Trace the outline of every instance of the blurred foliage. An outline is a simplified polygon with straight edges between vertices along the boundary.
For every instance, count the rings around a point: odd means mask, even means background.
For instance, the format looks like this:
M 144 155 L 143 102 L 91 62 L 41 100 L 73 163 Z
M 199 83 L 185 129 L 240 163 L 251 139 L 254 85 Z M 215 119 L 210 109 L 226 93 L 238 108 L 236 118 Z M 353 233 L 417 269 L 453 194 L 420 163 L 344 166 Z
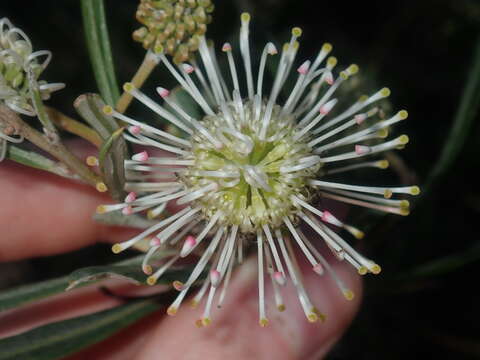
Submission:
M 366 278 L 365 300 L 359 315 L 345 336 L 335 347 L 328 359 L 391 359 L 418 358 L 465 359 L 480 358 L 480 323 L 474 320 L 480 318 L 480 295 L 472 290 L 478 281 L 480 240 L 477 223 L 480 212 L 480 192 L 474 170 L 480 166 L 479 146 L 480 130 L 478 114 L 471 114 L 471 127 L 467 129 L 461 124 L 460 133 L 465 135 L 455 147 L 458 156 L 452 158 L 440 177 L 430 177 L 445 148 L 446 141 L 452 139 L 453 122 L 458 112 L 467 83 L 478 72 L 470 73 L 480 34 L 480 2 L 475 0 L 423 0 L 351 2 L 322 2 L 322 11 L 312 11 L 312 2 L 307 0 L 233 0 L 216 2 L 218 13 L 208 31 L 219 47 L 225 40 L 236 42 L 239 13 L 246 10 L 253 14 L 252 31 L 255 50 L 260 50 L 266 41 L 283 42 L 292 26 L 301 26 L 304 30 L 298 59 L 312 57 L 324 41 L 330 41 L 341 64 L 357 63 L 371 86 L 389 86 L 392 90 L 391 103 L 395 109 L 407 108 L 410 116 L 398 131 L 407 132 L 412 142 L 399 154 L 407 165 L 408 179 L 416 178 L 420 185 L 432 179 L 429 193 L 421 198 L 408 218 L 390 216 L 378 218 L 369 226 L 366 239 L 359 245 L 368 256 L 377 260 L 384 268 L 381 276 Z M 73 101 L 79 94 L 97 91 L 82 31 L 70 31 L 82 28 L 79 1 L 62 2 L 45 0 L 28 3 L 28 12 L 23 2 L 5 2 L 0 5 L 0 15 L 10 17 L 33 38 L 38 47 L 52 50 L 55 56 L 44 77 L 62 80 L 68 85 L 62 95 L 53 97 L 51 104 L 73 117 Z M 131 39 L 131 32 L 138 27 L 134 17 L 137 1 L 110 1 L 105 2 L 117 75 L 120 83 L 128 81 L 141 62 L 145 51 Z M 105 246 L 96 246 L 71 254 L 19 263 L 22 276 L 3 286 L 45 279 L 66 274 L 75 268 L 111 262 L 112 258 Z M 146 85 L 146 89 L 159 85 L 168 88 L 175 84 L 169 76 L 157 69 Z M 474 92 L 468 110 L 478 107 L 478 88 Z

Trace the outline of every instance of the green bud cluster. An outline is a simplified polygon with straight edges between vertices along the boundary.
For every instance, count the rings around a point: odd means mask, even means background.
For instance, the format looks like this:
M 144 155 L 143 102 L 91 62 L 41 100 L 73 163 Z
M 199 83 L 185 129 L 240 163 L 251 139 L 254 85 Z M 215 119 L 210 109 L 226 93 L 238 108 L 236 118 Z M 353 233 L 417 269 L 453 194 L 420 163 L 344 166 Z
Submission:
M 198 37 L 205 34 L 208 25 L 212 19 L 211 13 L 214 11 L 214 6 L 210 0 L 141 0 L 136 15 L 137 20 L 144 25 L 133 33 L 133 37 L 135 41 L 141 42 L 144 48 L 152 50 L 161 49 L 167 54 L 171 55 L 175 63 L 185 62 L 191 58 L 193 53 L 198 49 L 199 43 Z

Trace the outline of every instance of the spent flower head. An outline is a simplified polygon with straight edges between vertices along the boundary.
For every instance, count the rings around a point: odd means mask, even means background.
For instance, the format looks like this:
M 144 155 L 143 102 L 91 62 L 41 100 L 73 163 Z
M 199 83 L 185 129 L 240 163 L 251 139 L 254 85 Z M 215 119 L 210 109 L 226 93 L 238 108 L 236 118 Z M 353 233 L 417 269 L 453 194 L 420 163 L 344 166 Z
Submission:
M 201 36 L 205 34 L 208 25 L 211 21 L 211 14 L 214 10 L 214 6 L 210 0 L 141 0 L 136 15 L 138 21 L 145 25 L 134 32 L 133 36 L 134 40 L 141 42 L 144 48 L 153 50 L 164 49 L 164 52 L 172 56 L 175 63 L 180 63 L 191 59 L 194 52 L 198 50 L 199 40 L 198 36 Z
M 162 51 L 150 56 L 166 67 L 205 114 L 197 120 L 177 102 L 172 92 L 162 87 L 156 88 L 162 102 L 155 101 L 128 82 L 123 88 L 153 112 L 189 135 L 183 138 L 128 117 L 107 106 L 104 112 L 129 125 L 128 141 L 167 152 L 166 158 L 146 149 L 125 162 L 128 194 L 123 203 L 99 206 L 98 213 L 119 210 L 126 215 L 147 211 L 150 218 L 159 218 L 158 223 L 129 240 L 112 246 L 115 253 L 128 249 L 144 239 L 150 239 L 150 247 L 143 261 L 143 271 L 149 275 L 148 283 L 153 284 L 178 260 L 195 252 L 199 259 L 186 282 L 174 281 L 173 286 L 180 292 L 167 312 L 173 316 L 204 271 L 209 275 L 192 300 L 196 305 L 206 296 L 204 315 L 196 324 L 200 326 L 210 324 L 212 303 L 222 304 L 234 266 L 242 263 L 246 254 L 256 248 L 258 261 L 259 324 L 264 327 L 268 322 L 265 301 L 265 276 L 271 279 L 277 309 L 284 310 L 281 289 L 289 280 L 293 284 L 307 319 L 313 322 L 324 317 L 310 300 L 297 265 L 294 243 L 317 274 L 330 276 L 348 301 L 354 296 L 316 247 L 318 241 L 306 236 L 302 226 L 312 229 L 339 259 L 352 265 L 361 274 L 380 272 L 380 266 L 360 254 L 336 232 L 341 229 L 360 240 L 364 232 L 336 217 L 322 199 L 331 199 L 380 211 L 403 215 L 408 214 L 409 203 L 401 197 L 405 194 L 416 195 L 420 191 L 417 186 L 395 187 L 359 185 L 336 180 L 341 175 L 367 168 L 377 171 L 388 167 L 388 160 L 371 158 L 386 151 L 403 148 L 408 141 L 406 134 L 387 140 L 388 128 L 408 117 L 404 109 L 385 119 L 379 116 L 379 101 L 389 96 L 391 90 L 384 88 L 351 102 L 348 96 L 336 97 L 336 90 L 358 72 L 358 66 L 354 64 L 336 72 L 337 59 L 330 56 L 331 44 L 325 43 L 313 61 L 307 60 L 297 67 L 293 86 L 287 88 L 286 84 L 295 63 L 301 30 L 294 27 L 290 41 L 283 46 L 279 55 L 274 43 L 267 43 L 259 57 L 258 66 L 254 68 L 249 43 L 249 14 L 241 15 L 240 58 L 236 57 L 230 44 L 224 44 L 222 49 L 229 71 L 222 74 L 214 48 L 208 44 L 204 35 L 198 36 L 200 61 L 173 65 Z M 178 252 L 154 270 L 152 258 L 156 252 L 167 247 L 177 248 Z M 271 88 L 268 92 L 264 83 L 266 63 L 276 57 L 278 65 Z M 180 210 L 170 214 L 166 210 L 169 203 L 180 205 Z

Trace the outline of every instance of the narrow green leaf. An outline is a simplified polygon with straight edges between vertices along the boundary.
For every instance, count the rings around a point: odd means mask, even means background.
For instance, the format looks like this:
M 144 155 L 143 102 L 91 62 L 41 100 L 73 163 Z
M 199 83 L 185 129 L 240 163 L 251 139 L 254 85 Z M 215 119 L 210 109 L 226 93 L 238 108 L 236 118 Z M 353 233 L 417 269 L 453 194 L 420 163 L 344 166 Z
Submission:
M 39 300 L 58 293 L 63 292 L 68 285 L 68 277 L 62 277 L 46 281 L 25 285 L 9 290 L 0 293 L 0 312 L 26 304 L 34 301 Z
M 7 151 L 7 157 L 11 160 L 26 166 L 50 172 L 63 177 L 70 178 L 74 178 L 62 164 L 54 161 L 39 154 L 31 151 L 27 151 L 12 145 L 9 145 Z
M 467 76 L 466 83 L 457 112 L 453 121 L 453 125 L 449 133 L 449 136 L 445 143 L 441 154 L 429 176 L 424 187 L 426 189 L 439 177 L 443 175 L 452 165 L 462 149 L 467 137 L 471 134 L 470 130 L 479 112 L 480 104 L 480 36 L 478 37 L 471 69 Z
M 105 339 L 120 330 L 158 309 L 161 305 L 152 300 L 146 300 L 132 302 L 115 308 L 80 317 L 48 324 L 18 335 L 0 340 L 0 360 L 48 360 L 59 359 Z
M 0 292 L 0 312 L 36 301 L 65 291 L 71 281 L 81 279 L 80 274 L 87 276 L 95 275 L 95 271 L 90 267 L 74 271 L 78 275 L 67 276 L 40 282 L 20 286 L 15 288 Z M 137 273 L 141 273 L 141 265 L 144 255 L 139 255 L 123 261 L 117 262 L 108 266 L 94 267 L 97 274 L 103 271 L 113 273 L 116 271 L 116 267 L 122 267 L 126 266 L 131 267 L 136 267 Z M 172 252 L 167 251 L 163 252 L 158 252 L 151 260 L 156 261 L 164 257 L 172 254 Z M 123 268 L 118 276 L 127 276 Z M 81 285 L 87 285 L 93 282 L 83 281 Z M 182 274 L 174 273 L 175 276 L 182 276 Z M 138 278 L 135 275 L 134 280 Z M 99 282 L 99 279 L 94 280 Z
M 114 74 L 112 58 L 109 50 L 105 54 L 105 49 L 110 47 L 106 30 L 106 22 L 103 9 L 103 0 L 81 0 L 82 14 L 87 46 L 98 87 L 103 98 L 108 105 L 115 106 L 119 96 L 118 87 L 113 83 L 117 83 L 110 74 Z M 101 7 L 98 3 L 102 2 Z
M 106 19 L 105 9 L 104 4 L 104 0 L 97 0 L 94 2 L 95 8 L 96 18 L 99 34 L 101 47 L 104 58 L 104 62 L 105 66 L 104 69 L 106 73 L 112 93 L 116 102 L 120 96 L 119 89 L 115 73 L 115 69 L 113 59 L 110 42 L 108 29 Z

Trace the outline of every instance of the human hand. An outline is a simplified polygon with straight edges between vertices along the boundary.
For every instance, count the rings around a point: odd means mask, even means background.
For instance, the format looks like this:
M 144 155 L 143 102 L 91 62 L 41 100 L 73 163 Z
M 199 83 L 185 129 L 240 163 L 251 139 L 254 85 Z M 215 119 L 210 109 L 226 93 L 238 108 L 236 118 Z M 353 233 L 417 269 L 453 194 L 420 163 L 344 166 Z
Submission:
M 239 268 L 230 286 L 229 293 L 222 308 L 216 312 L 211 326 L 198 329 L 193 323 L 201 316 L 202 309 L 191 309 L 183 306 L 175 317 L 166 316 L 164 310 L 158 311 L 110 338 L 69 358 L 77 360 L 84 359 L 196 359 L 200 358 L 221 359 L 321 359 L 341 336 L 352 319 L 358 308 L 361 296 L 361 279 L 349 266 L 333 259 L 331 263 L 339 276 L 356 295 L 354 301 L 347 301 L 329 277 L 320 277 L 312 271 L 303 271 L 304 281 L 313 301 L 327 317 L 326 323 L 308 323 L 300 306 L 292 285 L 288 284 L 283 292 L 286 309 L 283 313 L 270 308 L 270 324 L 265 329 L 258 326 L 256 271 L 256 261 L 248 261 Z M 2 204 L 0 208 L 0 228 L 3 234 L 0 246 L 0 261 L 8 261 L 56 254 L 80 248 L 99 241 L 118 242 L 129 238 L 136 231 L 100 225 L 92 220 L 92 215 L 99 204 L 108 201 L 104 196 L 87 187 L 35 170 L 4 161 L 0 167 L 0 184 L 2 191 Z M 103 295 L 94 285 L 15 311 L 0 316 L 0 336 L 20 332 L 40 324 L 98 311 L 118 304 L 119 300 Z M 268 284 L 266 288 L 267 299 L 272 295 Z M 139 291 L 128 286 L 129 291 Z

